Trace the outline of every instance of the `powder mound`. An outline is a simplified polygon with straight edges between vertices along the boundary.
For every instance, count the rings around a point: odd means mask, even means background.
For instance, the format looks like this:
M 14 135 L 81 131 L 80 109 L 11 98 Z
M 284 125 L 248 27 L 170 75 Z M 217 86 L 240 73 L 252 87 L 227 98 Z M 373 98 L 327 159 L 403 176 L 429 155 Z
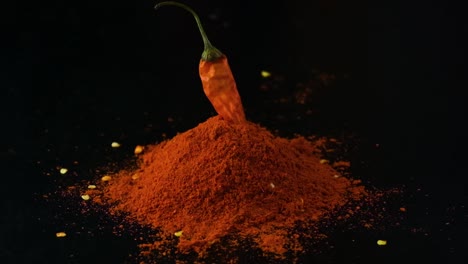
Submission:
M 256 124 L 249 122 L 234 124 L 225 121 L 218 117 L 213 117 L 196 127 L 159 144 L 145 147 L 145 151 L 140 157 L 137 170 L 131 171 L 123 171 L 115 175 L 104 191 L 105 196 L 112 205 L 114 211 L 127 213 L 130 218 L 142 224 L 159 228 L 170 234 L 182 231 L 178 247 L 181 251 L 194 250 L 200 253 L 227 234 L 237 233 L 243 236 L 254 237 L 261 248 L 269 252 L 281 254 L 285 252 L 287 229 L 292 227 L 296 221 L 315 221 L 325 214 L 364 193 L 363 187 L 354 184 L 344 177 L 333 177 L 339 173 L 328 164 L 321 162 L 314 144 L 301 137 L 290 139 L 275 137 L 266 129 Z

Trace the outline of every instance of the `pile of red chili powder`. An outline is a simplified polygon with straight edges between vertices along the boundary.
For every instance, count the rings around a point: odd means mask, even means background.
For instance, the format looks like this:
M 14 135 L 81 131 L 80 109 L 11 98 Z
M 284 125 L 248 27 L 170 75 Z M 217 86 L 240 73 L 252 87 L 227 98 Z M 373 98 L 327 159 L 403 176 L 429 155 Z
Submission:
M 146 146 L 144 152 L 139 157 L 138 168 L 132 171 L 127 170 L 116 173 L 104 188 L 103 193 L 104 200 L 111 206 L 112 213 L 124 213 L 132 221 L 158 229 L 170 235 L 179 237 L 178 250 L 182 252 L 192 251 L 203 253 L 214 243 L 229 234 L 236 234 L 253 239 L 263 251 L 280 255 L 286 252 L 287 230 L 298 222 L 316 221 L 326 214 L 352 200 L 358 199 L 366 194 L 363 187 L 354 182 L 343 177 L 327 163 L 318 157 L 318 150 L 314 144 L 302 137 L 287 139 L 275 136 L 266 129 L 256 124 L 249 122 L 234 124 L 225 121 L 218 117 L 213 117 L 191 129 L 157 145 Z

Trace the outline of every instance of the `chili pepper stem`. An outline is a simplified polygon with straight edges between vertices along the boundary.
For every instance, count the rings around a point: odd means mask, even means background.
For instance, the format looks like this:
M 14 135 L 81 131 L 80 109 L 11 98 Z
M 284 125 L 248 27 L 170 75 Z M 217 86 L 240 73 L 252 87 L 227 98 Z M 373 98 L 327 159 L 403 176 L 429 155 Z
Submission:
M 163 6 L 170 5 L 180 7 L 186 10 L 192 14 L 196 21 L 197 25 L 202 37 L 204 45 L 204 50 L 202 54 L 201 59 L 205 61 L 213 61 L 218 59 L 224 56 L 224 54 L 212 45 L 207 36 L 205 32 L 201 22 L 198 16 L 193 9 L 186 5 L 178 2 L 172 1 L 166 1 L 156 4 L 154 8 L 156 9 L 156 10 Z

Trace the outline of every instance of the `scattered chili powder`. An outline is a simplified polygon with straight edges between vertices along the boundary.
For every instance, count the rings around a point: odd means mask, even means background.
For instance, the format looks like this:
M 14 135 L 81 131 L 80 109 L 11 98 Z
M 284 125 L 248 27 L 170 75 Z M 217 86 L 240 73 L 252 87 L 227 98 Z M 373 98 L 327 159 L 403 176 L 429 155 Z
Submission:
M 122 171 L 113 176 L 102 192 L 111 209 L 112 214 L 125 213 L 129 219 L 156 229 L 160 228 L 165 234 L 174 236 L 175 232 L 183 231 L 177 246 L 180 252 L 195 251 L 202 254 L 213 244 L 229 234 L 236 233 L 245 238 L 251 237 L 266 252 L 280 255 L 286 252 L 287 230 L 297 222 L 317 221 L 326 214 L 352 200 L 362 197 L 365 193 L 364 187 L 343 177 L 333 177 L 339 173 L 328 164 L 321 164 L 314 144 L 302 137 L 287 139 L 273 136 L 267 129 L 251 122 L 233 123 L 216 116 L 197 126 L 168 140 L 156 145 L 145 146 L 145 152 L 140 155 L 137 169 Z M 138 179 L 131 176 L 138 174 Z

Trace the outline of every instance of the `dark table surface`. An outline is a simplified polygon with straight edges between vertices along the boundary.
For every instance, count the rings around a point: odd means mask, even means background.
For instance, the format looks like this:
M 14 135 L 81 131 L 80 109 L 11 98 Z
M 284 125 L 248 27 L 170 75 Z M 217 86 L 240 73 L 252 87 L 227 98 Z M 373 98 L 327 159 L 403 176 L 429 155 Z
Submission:
M 422 263 L 462 263 L 467 256 L 467 221 L 464 158 L 466 143 L 463 139 L 466 102 L 459 92 L 463 63 L 459 55 L 463 46 L 455 34 L 463 28 L 443 5 L 428 2 L 423 6 L 375 6 L 365 3 L 330 1 L 286 1 L 270 2 L 206 1 L 202 3 L 187 3 L 198 11 L 212 42 L 228 56 L 242 97 L 248 119 L 288 137 L 298 134 L 336 137 L 350 144 L 346 157 L 352 161 L 351 174 L 368 185 L 383 189 L 397 188 L 403 191 L 398 202 L 408 210 L 400 225 L 376 231 L 338 229 L 331 234 L 328 244 L 333 246 L 300 260 L 320 263 L 388 263 L 416 261 Z M 202 43 L 192 17 L 182 10 L 167 7 L 156 12 L 149 1 L 82 1 L 75 3 L 39 3 L 7 6 L 4 18 L 9 29 L 4 34 L 7 47 L 3 50 L 2 91 L 2 190 L 0 222 L 0 263 L 124 263 L 135 250 L 135 242 L 130 234 L 114 236 L 111 226 L 95 225 L 93 221 L 105 221 L 93 214 L 84 219 L 74 211 L 73 202 L 62 200 L 45 200 L 40 198 L 68 183 L 56 169 L 65 166 L 72 181 L 94 177 L 95 169 L 113 162 L 117 164 L 128 159 L 135 146 L 153 143 L 187 130 L 215 114 L 202 92 L 197 70 Z M 65 239 L 56 239 L 55 232 L 71 230 Z M 374 241 L 383 238 L 388 240 L 388 246 L 378 247 Z M 112 141 L 122 143 L 121 149 L 109 148 Z M 262 78 L 261 70 L 272 72 L 272 78 Z

